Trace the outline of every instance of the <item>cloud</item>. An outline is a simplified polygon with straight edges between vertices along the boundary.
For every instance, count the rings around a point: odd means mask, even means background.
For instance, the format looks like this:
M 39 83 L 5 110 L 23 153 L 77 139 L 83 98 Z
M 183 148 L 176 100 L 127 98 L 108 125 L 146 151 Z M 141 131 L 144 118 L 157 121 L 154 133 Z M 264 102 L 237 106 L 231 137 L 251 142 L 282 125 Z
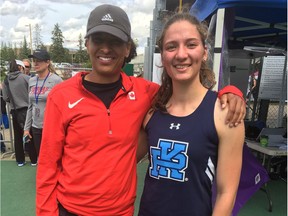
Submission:
M 31 19 L 36 18 L 40 18 L 42 19 L 46 17 L 47 13 L 55 11 L 49 4 L 42 4 L 34 3 L 32 4 L 28 5 L 30 6 L 23 7 L 25 15 L 30 17 Z
M 144 35 L 147 37 L 149 36 L 150 24 L 149 26 L 151 19 L 152 21 L 152 15 L 141 13 L 143 12 L 135 12 L 131 18 L 132 32 L 132 37 L 135 38 L 139 39 L 143 38 L 143 34 Z M 145 24 L 144 22 L 145 19 Z
M 74 4 L 78 4 L 91 3 L 95 3 L 95 0 L 47 0 L 50 2 L 62 4 L 65 3 Z M 106 3 L 108 2 L 104 0 L 102 1 L 96 1 L 102 3 Z
M 4 1 L 0 8 L 0 15 L 3 16 L 10 15 L 12 14 L 17 15 L 17 14 L 22 12 L 23 8 L 22 9 L 21 5 L 14 3 L 11 1 Z
M 10 2 L 18 4 L 25 3 L 29 2 L 27 1 L 29 0 L 9 0 Z
M 51 44 L 52 32 L 56 23 L 58 23 L 65 39 L 65 43 L 64 46 L 78 48 L 76 41 L 78 41 L 80 33 L 84 37 L 86 33 L 86 26 L 89 14 L 95 7 L 101 4 L 108 3 L 106 0 L 39 0 L 11 0 L 7 1 L 0 1 L 0 12 L 1 18 L 0 29 L 1 37 L 0 41 L 7 43 L 19 43 L 25 35 L 27 40 L 29 39 L 29 28 L 27 25 L 31 24 L 32 29 L 32 33 L 36 24 L 40 25 L 42 39 L 45 44 Z M 127 13 L 131 22 L 132 30 L 132 37 L 137 40 L 139 46 L 145 46 L 147 42 L 147 37 L 149 37 L 150 27 L 150 23 L 155 5 L 155 0 L 110 0 L 108 4 L 117 5 L 124 9 Z

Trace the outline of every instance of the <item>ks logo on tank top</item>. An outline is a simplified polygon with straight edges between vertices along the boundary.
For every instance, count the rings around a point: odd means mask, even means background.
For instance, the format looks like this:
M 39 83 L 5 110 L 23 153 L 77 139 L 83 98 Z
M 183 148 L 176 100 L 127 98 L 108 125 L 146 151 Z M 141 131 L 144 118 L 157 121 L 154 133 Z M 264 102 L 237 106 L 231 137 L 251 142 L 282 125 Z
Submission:
M 188 147 L 188 143 L 179 141 L 169 140 L 163 139 L 159 139 L 158 146 L 150 148 L 151 160 L 151 167 L 149 171 L 151 177 L 159 179 L 160 178 L 165 178 L 177 181 L 185 181 L 185 169 L 187 168 L 188 160 L 187 151 Z

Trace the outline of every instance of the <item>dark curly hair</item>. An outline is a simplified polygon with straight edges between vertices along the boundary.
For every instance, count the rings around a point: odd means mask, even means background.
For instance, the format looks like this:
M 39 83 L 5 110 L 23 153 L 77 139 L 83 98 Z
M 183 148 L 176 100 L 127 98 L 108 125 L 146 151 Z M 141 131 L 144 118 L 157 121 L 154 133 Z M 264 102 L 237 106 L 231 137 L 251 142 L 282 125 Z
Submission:
M 128 44 L 130 41 L 131 45 L 130 52 L 129 51 L 129 56 L 126 58 L 125 59 L 122 67 L 124 67 L 125 64 L 128 63 L 137 56 L 137 50 L 136 50 L 137 48 L 135 43 L 132 38 L 130 38 Z

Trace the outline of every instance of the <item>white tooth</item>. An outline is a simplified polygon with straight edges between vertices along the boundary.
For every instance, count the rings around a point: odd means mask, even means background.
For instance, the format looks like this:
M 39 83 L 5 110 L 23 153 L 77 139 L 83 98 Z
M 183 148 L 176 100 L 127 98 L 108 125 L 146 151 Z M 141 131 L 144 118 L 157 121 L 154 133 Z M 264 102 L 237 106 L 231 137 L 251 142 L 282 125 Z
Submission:
M 185 66 L 180 66 L 178 65 L 175 67 L 181 69 L 187 67 Z
M 111 58 L 105 57 L 99 57 L 100 59 L 106 61 L 111 60 Z

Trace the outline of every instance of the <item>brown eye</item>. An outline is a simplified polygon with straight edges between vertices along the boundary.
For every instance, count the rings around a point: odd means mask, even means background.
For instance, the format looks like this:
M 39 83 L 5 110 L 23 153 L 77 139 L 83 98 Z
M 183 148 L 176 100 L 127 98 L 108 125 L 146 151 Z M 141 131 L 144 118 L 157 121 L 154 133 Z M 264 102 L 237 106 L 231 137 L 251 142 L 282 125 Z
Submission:
M 96 37 L 92 37 L 92 39 L 93 43 L 98 44 L 102 43 L 104 41 L 100 38 Z
M 121 40 L 116 39 L 112 41 L 111 44 L 115 46 L 121 46 L 126 42 L 121 41 Z
M 172 51 L 176 49 L 176 46 L 172 44 L 168 44 L 165 48 L 166 51 Z
M 195 48 L 197 45 L 198 44 L 192 43 L 188 43 L 187 46 L 189 48 Z

